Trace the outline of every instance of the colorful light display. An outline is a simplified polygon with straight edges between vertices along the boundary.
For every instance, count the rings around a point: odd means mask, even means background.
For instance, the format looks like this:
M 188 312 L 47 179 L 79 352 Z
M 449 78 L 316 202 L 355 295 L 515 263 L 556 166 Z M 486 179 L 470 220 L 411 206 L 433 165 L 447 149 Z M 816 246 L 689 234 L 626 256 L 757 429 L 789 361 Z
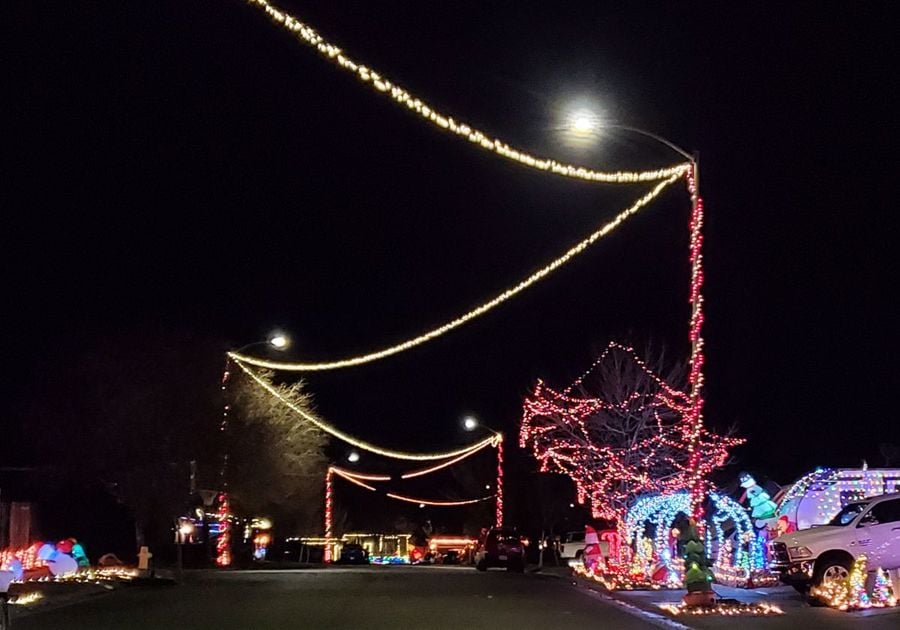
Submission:
M 806 529 L 815 525 L 827 524 L 841 509 L 851 502 L 866 498 L 900 491 L 900 469 L 870 469 L 866 468 L 848 469 L 819 468 L 803 476 L 788 489 L 781 498 L 778 504 L 778 518 L 787 520 L 788 528 Z
M 872 604 L 865 587 L 867 572 L 867 558 L 866 554 L 860 554 L 854 561 L 848 576 L 845 580 L 833 580 L 814 587 L 810 591 L 811 596 L 818 599 L 829 606 L 844 611 L 849 611 L 869 608 Z
M 890 578 L 883 568 L 879 567 L 876 572 L 872 595 L 870 599 L 872 607 L 892 607 L 897 606 L 898 601 L 893 591 L 892 583 Z
M 728 496 L 712 491 L 708 496 L 712 507 L 707 517 L 709 526 L 705 528 L 705 550 L 708 557 L 716 559 L 711 568 L 717 581 L 731 586 L 744 587 L 756 587 L 775 584 L 778 579 L 768 571 L 764 550 L 764 540 L 755 532 L 751 521 L 743 507 Z M 683 569 L 675 551 L 675 538 L 671 535 L 678 514 L 689 515 L 692 509 L 690 494 L 687 490 L 675 493 L 647 495 L 639 498 L 628 512 L 624 522 L 625 542 L 638 548 L 651 539 L 646 537 L 647 530 L 654 532 L 652 539 L 654 556 L 667 571 L 660 574 L 665 582 L 681 582 Z
M 742 443 L 742 439 L 719 436 L 701 428 L 697 446 L 705 455 L 698 464 L 690 447 L 694 429 L 690 395 L 675 389 L 650 370 L 630 347 L 611 342 L 589 370 L 567 388 L 558 392 L 539 380 L 531 396 L 525 399 L 519 438 L 520 447 L 529 448 L 544 472 L 559 472 L 567 475 L 574 481 L 580 503 L 590 499 L 593 516 L 622 522 L 624 505 L 637 495 L 649 492 L 669 493 L 691 487 L 696 474 L 695 465 L 704 476 L 726 462 L 729 448 Z M 647 376 L 646 385 L 620 402 L 571 395 L 573 388 L 610 356 L 611 351 L 623 354 Z M 628 417 L 651 414 L 656 422 L 643 426 L 641 434 L 625 444 L 609 444 L 604 433 L 592 423 L 592 418 L 603 413 Z

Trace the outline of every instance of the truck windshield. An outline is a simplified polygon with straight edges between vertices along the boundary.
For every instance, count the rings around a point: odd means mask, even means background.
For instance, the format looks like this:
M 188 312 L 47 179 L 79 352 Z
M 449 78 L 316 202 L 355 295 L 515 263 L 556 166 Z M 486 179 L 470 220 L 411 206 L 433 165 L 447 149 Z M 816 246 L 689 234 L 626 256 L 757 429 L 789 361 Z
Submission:
M 846 506 L 827 524 L 831 526 L 845 526 L 851 523 L 869 504 L 866 502 L 861 502 L 859 503 L 851 503 Z

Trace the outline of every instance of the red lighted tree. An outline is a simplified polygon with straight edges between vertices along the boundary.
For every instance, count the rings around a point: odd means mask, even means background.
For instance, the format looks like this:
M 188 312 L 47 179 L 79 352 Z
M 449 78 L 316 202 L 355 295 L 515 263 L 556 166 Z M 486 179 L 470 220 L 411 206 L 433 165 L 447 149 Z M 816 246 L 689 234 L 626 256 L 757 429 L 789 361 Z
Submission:
M 684 384 L 684 370 L 677 366 L 661 377 L 662 356 L 649 363 L 636 355 L 632 348 L 611 342 L 587 372 L 566 389 L 558 392 L 539 380 L 532 393 L 525 399 L 520 434 L 520 446 L 531 450 L 543 471 L 566 474 L 574 481 L 580 502 L 589 501 L 594 517 L 622 522 L 626 508 L 637 495 L 647 492 L 663 492 L 690 488 L 691 475 L 689 456 L 690 428 L 686 419 L 690 411 L 690 396 L 676 386 Z M 698 444 L 704 455 L 700 473 L 704 476 L 727 461 L 728 449 L 744 441 L 737 438 L 720 436 L 703 429 Z

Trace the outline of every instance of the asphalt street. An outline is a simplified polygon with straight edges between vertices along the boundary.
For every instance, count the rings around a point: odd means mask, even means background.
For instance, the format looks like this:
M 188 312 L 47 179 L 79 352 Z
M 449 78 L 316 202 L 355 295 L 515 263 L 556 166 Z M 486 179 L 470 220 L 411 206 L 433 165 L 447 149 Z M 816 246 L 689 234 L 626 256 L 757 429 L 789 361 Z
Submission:
M 247 629 L 343 629 L 364 630 L 449 629 L 532 630 L 668 628 L 674 630 L 689 628 L 723 629 L 758 628 L 765 630 L 837 630 L 857 628 L 868 630 L 894 630 L 900 626 L 900 609 L 844 613 L 829 609 L 809 607 L 789 588 L 719 593 L 745 602 L 766 601 L 781 606 L 785 615 L 771 618 L 691 617 L 670 618 L 660 613 L 658 603 L 680 600 L 681 591 L 640 591 L 616 593 L 616 598 L 592 591 L 562 575 L 508 573 L 499 569 L 480 573 L 469 567 L 374 566 L 370 567 L 189 573 L 183 586 L 129 586 L 46 610 L 14 610 L 14 630 Z
M 612 606 L 556 577 L 491 570 L 482 574 L 469 567 L 364 567 L 315 570 L 208 573 L 192 574 L 184 587 L 130 588 L 65 607 L 35 613 L 15 619 L 14 630 L 193 629 L 366 629 L 472 629 L 557 630 L 603 628 L 627 630 L 647 627 L 646 620 Z

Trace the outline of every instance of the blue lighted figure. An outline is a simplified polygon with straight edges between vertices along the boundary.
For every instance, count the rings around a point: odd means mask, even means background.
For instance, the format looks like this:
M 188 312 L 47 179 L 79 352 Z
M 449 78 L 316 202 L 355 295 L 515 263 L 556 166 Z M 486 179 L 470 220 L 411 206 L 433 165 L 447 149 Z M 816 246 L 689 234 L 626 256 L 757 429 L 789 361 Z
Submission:
M 75 539 L 71 539 L 73 543 L 71 553 L 77 562 L 79 568 L 89 568 L 90 563 L 82 544 Z

